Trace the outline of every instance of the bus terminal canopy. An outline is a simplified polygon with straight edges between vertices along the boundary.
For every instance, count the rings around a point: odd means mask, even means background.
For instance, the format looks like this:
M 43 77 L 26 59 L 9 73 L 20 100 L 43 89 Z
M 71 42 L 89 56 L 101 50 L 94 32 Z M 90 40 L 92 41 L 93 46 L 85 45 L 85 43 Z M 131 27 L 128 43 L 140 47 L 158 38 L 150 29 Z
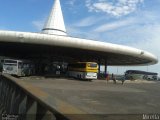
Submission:
M 141 50 L 134 48 L 121 45 L 114 44 L 103 42 L 78 38 L 70 37 L 69 36 L 53 35 L 38 33 L 21 32 L 9 31 L 0 31 L 0 55 L 21 58 L 25 58 L 44 57 L 48 56 L 54 57 L 58 56 L 62 58 L 67 61 L 68 59 L 66 58 L 70 58 L 71 60 L 84 61 L 93 61 L 97 62 L 101 61 L 103 63 L 101 64 L 114 65 L 147 65 L 156 64 L 158 61 L 156 57 L 152 54 L 146 51 Z

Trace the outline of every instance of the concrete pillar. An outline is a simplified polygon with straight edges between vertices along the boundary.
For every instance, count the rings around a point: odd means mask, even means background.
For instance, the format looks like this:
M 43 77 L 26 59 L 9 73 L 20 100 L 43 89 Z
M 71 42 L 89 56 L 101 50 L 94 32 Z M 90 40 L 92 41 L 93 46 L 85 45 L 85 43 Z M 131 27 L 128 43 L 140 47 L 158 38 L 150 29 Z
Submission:
M 105 60 L 105 75 L 107 72 L 107 60 Z
M 98 70 L 98 74 L 100 74 L 100 72 L 101 60 L 99 58 L 98 63 L 98 67 L 99 65 Z

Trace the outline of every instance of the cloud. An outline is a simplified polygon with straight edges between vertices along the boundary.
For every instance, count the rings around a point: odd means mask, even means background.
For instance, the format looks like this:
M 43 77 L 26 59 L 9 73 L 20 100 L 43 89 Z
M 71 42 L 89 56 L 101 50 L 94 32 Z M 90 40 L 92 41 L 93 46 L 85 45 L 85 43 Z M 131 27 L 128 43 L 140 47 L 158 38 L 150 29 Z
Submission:
M 136 30 L 135 34 L 139 32 L 141 32 L 142 36 L 141 40 L 137 41 L 133 43 L 132 43 L 127 44 L 131 46 L 134 47 L 148 51 L 152 53 L 160 60 L 160 56 L 159 54 L 160 52 L 160 46 L 159 48 L 160 42 L 160 35 L 159 37 L 160 29 L 160 24 L 154 24 L 156 25 L 145 26 L 142 28 L 138 30 Z M 159 62 L 159 63 L 155 65 L 149 66 L 148 65 L 148 70 L 152 72 L 158 72 L 160 75 L 160 61 Z M 142 39 L 145 38 L 147 39 Z M 145 68 L 144 70 L 146 70 Z M 144 36 L 146 37 L 143 37 Z
M 93 33 L 88 31 L 86 32 L 81 29 L 78 28 L 73 26 L 67 26 L 67 31 L 69 36 L 71 36 L 81 38 L 88 39 L 92 39 L 96 40 L 96 39 L 100 38 L 99 34 L 93 34 Z
M 76 0 L 71 0 L 67 1 L 67 4 L 71 6 L 74 6 Z
M 104 32 L 112 30 L 117 29 L 121 27 L 129 26 L 131 24 L 136 23 L 136 20 L 132 18 L 127 18 L 129 19 L 117 21 L 110 23 L 104 24 L 94 29 L 94 32 Z
M 144 0 L 117 0 L 114 2 L 108 2 L 108 0 L 97 0 L 97 2 L 96 2 L 92 0 L 86 0 L 86 6 L 89 10 L 91 12 L 104 12 L 113 16 L 119 17 L 125 15 L 126 15 L 133 12 L 137 9 L 137 7 L 141 2 L 142 4 Z
M 82 19 L 79 21 L 73 24 L 73 26 L 80 27 L 86 27 L 91 26 L 95 24 L 104 18 L 102 17 L 98 18 L 94 16 L 89 16 L 91 17 L 87 17 L 83 19 Z
M 122 30 L 122 29 L 117 32 L 113 32 L 112 36 L 113 35 L 117 41 L 114 41 L 112 38 L 113 42 L 118 42 L 119 40 L 122 45 L 122 43 L 121 39 L 126 39 L 124 40 L 123 40 L 123 45 L 125 45 L 140 49 L 147 51 L 153 54 L 160 60 L 160 46 L 159 48 L 160 42 L 160 35 L 159 37 L 160 29 L 160 24 L 149 24 L 151 25 L 137 26 L 131 27 L 127 27 L 127 28 Z M 158 64 L 149 66 L 147 67 L 148 66 L 125 67 L 118 67 L 119 71 L 118 72 L 119 74 L 123 74 L 125 71 L 130 69 L 133 70 L 133 69 L 138 70 L 142 70 L 152 72 L 156 72 L 160 74 L 160 61 Z M 117 67 L 109 67 L 109 71 L 115 73 L 117 73 Z M 111 34 L 108 34 L 108 39 L 113 37 L 109 35 Z M 123 37 L 121 36 L 123 33 Z
M 5 26 L 1 26 L 0 24 L 0 30 L 10 30 Z
M 159 37 L 160 29 L 160 24 L 156 24 L 152 25 L 148 25 L 140 28 L 137 28 L 137 31 L 135 28 L 134 34 L 141 34 L 141 37 L 137 38 L 140 39 L 135 42 L 129 43 L 129 45 L 134 47 L 146 50 L 153 53 L 158 57 L 160 58 L 160 54 L 159 56 L 160 50 L 160 46 L 159 48 L 160 42 L 160 35 Z
M 32 21 L 32 25 L 38 30 L 42 30 L 43 27 L 45 22 L 45 19 L 41 20 L 38 20 Z

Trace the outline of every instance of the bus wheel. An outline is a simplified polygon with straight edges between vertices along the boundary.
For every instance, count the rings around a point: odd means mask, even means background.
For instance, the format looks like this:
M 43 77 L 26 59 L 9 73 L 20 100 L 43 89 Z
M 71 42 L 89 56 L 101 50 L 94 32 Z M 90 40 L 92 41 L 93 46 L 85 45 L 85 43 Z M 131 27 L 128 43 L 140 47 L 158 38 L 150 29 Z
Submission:
M 93 80 L 91 79 L 86 80 L 90 82 Z
M 79 75 L 77 75 L 77 79 L 79 79 Z
M 82 78 L 81 77 L 81 73 L 79 76 L 80 81 Z

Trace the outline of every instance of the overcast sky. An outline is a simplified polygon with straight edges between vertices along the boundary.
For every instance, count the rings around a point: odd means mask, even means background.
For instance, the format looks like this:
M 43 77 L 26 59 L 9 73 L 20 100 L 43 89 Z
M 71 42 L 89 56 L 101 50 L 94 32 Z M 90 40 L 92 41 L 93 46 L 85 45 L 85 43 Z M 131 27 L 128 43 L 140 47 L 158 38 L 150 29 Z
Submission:
M 102 41 L 118 44 L 126 45 L 134 47 L 145 50 L 154 54 L 160 59 L 160 0 L 61 0 L 61 3 L 65 21 L 67 32 L 70 36 L 72 36 Z M 13 0 L 15 1 L 7 0 L 1 0 L 0 7 L 0 29 L 3 30 L 26 31 L 29 32 L 39 32 L 42 28 L 45 21 L 50 11 L 53 4 L 54 0 Z M 151 66 L 135 67 L 118 67 L 109 67 L 108 69 L 110 73 L 114 72 L 115 73 L 122 73 L 128 69 L 147 70 L 152 72 L 156 72 L 160 73 L 160 64 Z

